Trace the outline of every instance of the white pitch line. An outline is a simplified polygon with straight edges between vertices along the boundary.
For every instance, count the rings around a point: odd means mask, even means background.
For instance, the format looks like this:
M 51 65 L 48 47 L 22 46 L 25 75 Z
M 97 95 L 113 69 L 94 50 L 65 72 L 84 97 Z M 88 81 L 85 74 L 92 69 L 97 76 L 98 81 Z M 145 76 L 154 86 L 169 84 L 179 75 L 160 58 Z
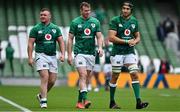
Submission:
M 1 96 L 0 95 L 0 100 L 4 101 L 4 102 L 8 103 L 13 106 L 23 111 L 24 112 L 32 112 L 32 111 L 28 109 L 17 104 Z

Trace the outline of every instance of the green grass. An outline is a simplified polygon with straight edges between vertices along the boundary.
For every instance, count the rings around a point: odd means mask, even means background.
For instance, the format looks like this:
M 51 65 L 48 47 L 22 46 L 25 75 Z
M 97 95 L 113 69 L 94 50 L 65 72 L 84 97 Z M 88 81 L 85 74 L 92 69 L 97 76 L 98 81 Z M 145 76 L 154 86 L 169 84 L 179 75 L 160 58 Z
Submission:
M 141 110 L 142 111 L 180 111 L 180 92 L 179 90 L 161 89 L 141 89 L 141 93 L 142 99 L 148 101 L 150 104 L 148 108 Z M 39 105 L 36 99 L 36 94 L 38 93 L 39 89 L 38 87 L 12 86 L 2 86 L 1 84 L 0 89 L 0 96 L 2 96 L 32 111 L 41 111 L 42 109 L 39 108 Z M 57 87 L 53 88 L 51 92 L 48 95 L 48 108 L 42 110 L 45 111 L 81 111 L 77 109 L 76 110 L 75 106 L 77 99 L 77 88 L 72 88 L 66 87 L 62 86 L 64 87 Z M 108 108 L 109 106 L 109 92 L 105 92 L 104 89 L 101 89 L 100 92 L 93 92 L 93 91 L 88 93 L 88 97 L 92 102 L 90 109 L 86 109 L 86 111 L 113 111 Z M 120 89 L 118 88 L 116 92 L 116 102 L 122 107 L 121 111 L 137 111 L 135 108 L 135 102 L 134 95 L 132 89 L 128 88 L 124 89 Z M 20 111 L 20 110 L 0 100 L 0 111 Z

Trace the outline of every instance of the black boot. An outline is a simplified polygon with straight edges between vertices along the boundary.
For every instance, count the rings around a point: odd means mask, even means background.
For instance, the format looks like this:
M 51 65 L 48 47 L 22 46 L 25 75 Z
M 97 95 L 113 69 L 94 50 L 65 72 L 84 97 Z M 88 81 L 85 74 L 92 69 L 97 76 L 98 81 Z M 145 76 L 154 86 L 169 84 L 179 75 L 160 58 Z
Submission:
M 147 102 L 143 102 L 139 99 L 137 99 L 136 109 L 140 109 L 145 108 L 150 104 Z
M 114 102 L 116 101 L 110 101 L 110 103 L 109 108 L 112 109 L 122 109 Z

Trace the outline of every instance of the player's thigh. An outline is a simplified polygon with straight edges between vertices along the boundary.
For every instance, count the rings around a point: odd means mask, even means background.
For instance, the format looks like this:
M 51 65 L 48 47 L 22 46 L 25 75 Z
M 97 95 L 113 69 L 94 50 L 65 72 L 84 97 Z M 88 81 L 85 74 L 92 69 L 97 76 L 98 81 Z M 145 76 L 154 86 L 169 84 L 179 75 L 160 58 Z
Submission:
M 58 61 L 56 57 L 57 56 L 49 56 L 49 71 L 56 74 L 58 73 L 58 65 L 57 61 Z
M 123 65 L 124 61 L 124 56 L 122 55 L 114 55 L 116 56 L 111 56 L 110 58 L 112 67 L 112 71 L 114 75 L 116 73 L 117 74 L 121 72 L 121 69 Z
M 87 65 L 87 70 L 93 70 L 93 68 L 95 64 L 95 56 L 93 55 L 86 55 Z
M 137 64 L 138 63 L 138 59 L 137 55 L 133 54 L 127 54 L 129 55 L 125 55 L 124 64 L 127 64 L 125 65 L 130 64 Z
M 112 65 L 110 64 L 105 64 L 103 68 L 103 72 L 105 73 L 112 72 Z
M 93 70 L 93 72 L 95 72 L 99 73 L 101 71 L 101 67 L 100 64 L 95 64 Z
M 78 71 L 80 79 L 81 78 L 86 79 L 87 75 L 88 76 L 86 67 L 84 66 L 79 66 L 81 67 L 77 67 L 77 71 Z
M 87 64 L 85 63 L 87 63 L 84 55 L 83 54 L 79 54 L 77 55 L 76 55 L 74 59 L 75 67 L 77 68 L 81 67 L 79 68 L 83 67 L 82 68 L 87 66 Z
M 42 53 L 36 53 L 34 61 L 35 61 L 36 69 L 37 71 L 47 69 L 49 69 L 49 66 L 47 58 L 46 59 Z

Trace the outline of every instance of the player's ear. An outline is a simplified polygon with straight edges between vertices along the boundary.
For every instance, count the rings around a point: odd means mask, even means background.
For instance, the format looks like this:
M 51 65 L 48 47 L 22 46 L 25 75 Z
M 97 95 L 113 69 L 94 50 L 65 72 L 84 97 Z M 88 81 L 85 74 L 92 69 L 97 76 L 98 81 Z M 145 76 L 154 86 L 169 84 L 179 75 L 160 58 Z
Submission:
M 51 19 L 51 13 L 49 16 L 49 19 Z

